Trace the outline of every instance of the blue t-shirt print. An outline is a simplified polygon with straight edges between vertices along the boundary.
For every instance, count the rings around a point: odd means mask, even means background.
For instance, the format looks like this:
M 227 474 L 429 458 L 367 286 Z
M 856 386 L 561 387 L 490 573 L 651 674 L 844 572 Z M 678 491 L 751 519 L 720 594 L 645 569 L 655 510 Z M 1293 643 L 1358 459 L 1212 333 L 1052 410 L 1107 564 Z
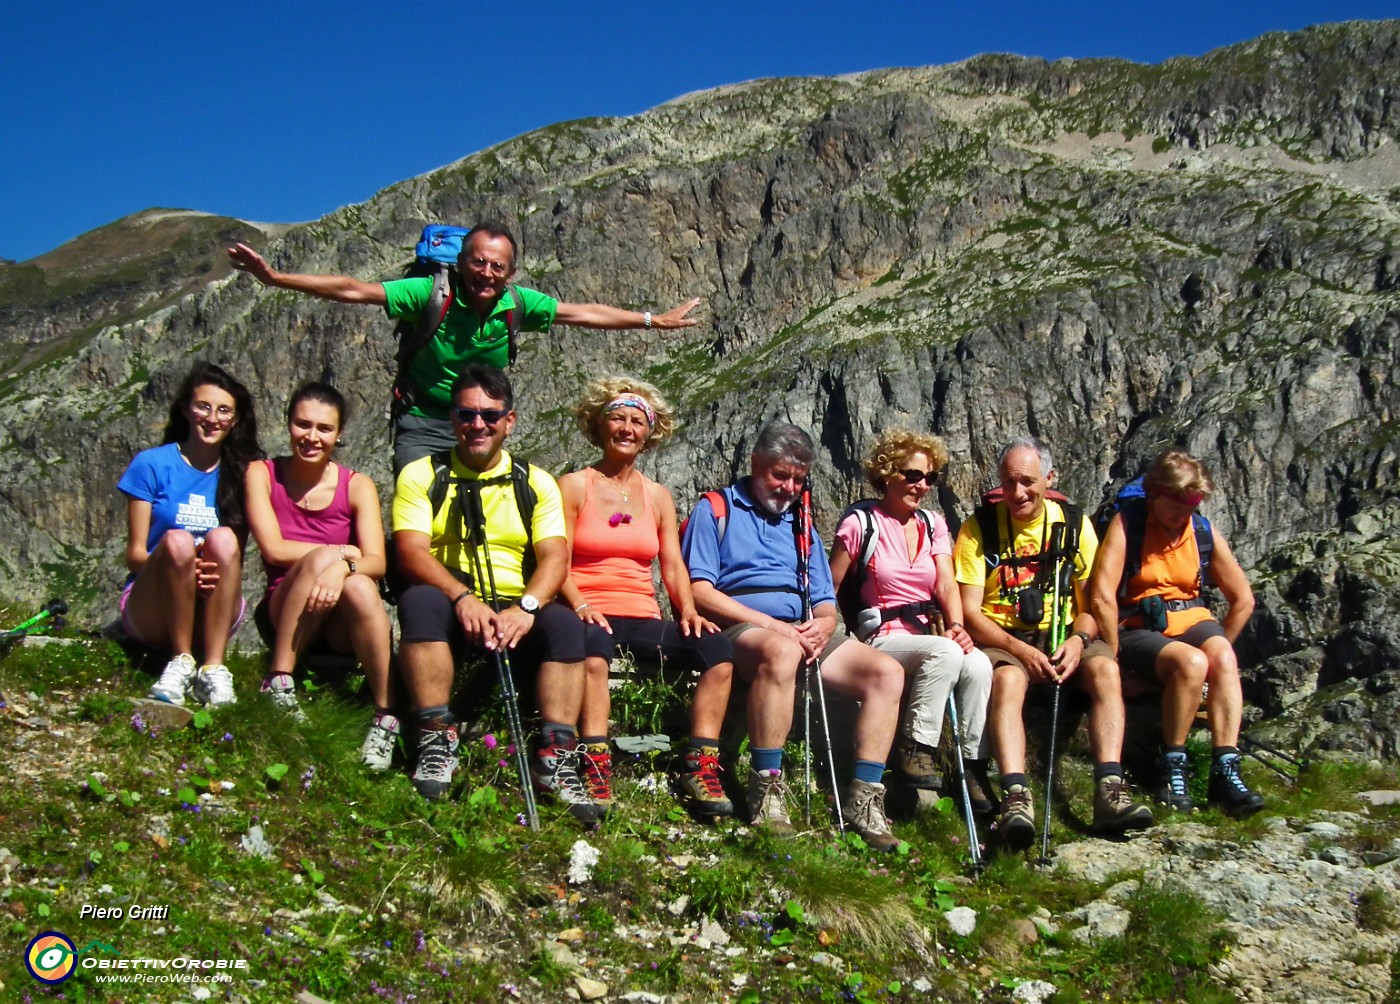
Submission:
M 118 483 L 119 490 L 134 499 L 150 503 L 152 507 L 150 530 L 147 541 L 147 550 L 154 550 L 163 535 L 171 529 L 183 529 L 200 538 L 220 524 L 217 502 L 219 470 L 205 472 L 195 469 L 186 462 L 177 445 L 172 443 L 143 451 L 136 456 Z

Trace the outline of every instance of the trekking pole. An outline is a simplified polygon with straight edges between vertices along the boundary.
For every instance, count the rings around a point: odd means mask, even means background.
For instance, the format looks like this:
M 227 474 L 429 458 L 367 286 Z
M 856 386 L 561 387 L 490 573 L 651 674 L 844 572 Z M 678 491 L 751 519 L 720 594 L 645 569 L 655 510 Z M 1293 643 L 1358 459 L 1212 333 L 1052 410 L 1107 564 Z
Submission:
M 1052 591 L 1051 649 L 1052 653 L 1062 644 L 1066 626 L 1062 598 L 1062 572 L 1064 557 L 1064 542 L 1067 535 L 1066 524 L 1058 523 L 1052 526 L 1050 533 L 1049 555 L 1052 563 L 1053 584 Z M 1047 755 L 1047 778 L 1045 792 L 1045 804 L 1039 864 L 1044 865 L 1049 863 L 1048 856 L 1054 792 L 1055 755 L 1062 684 L 1058 679 L 1054 687 L 1052 702 L 1052 712 Z
M 17 640 L 27 634 L 29 630 L 52 616 L 54 623 L 53 627 L 63 627 L 63 615 L 69 610 L 65 600 L 55 598 L 47 604 L 36 614 L 15 627 L 0 634 L 0 644 L 7 644 Z
M 971 802 L 962 743 L 962 737 L 955 695 L 950 691 L 948 698 L 948 709 L 949 723 L 953 732 L 962 804 L 967 826 L 971 863 L 974 874 L 979 873 L 983 867 L 979 841 Z
M 806 678 L 808 690 L 807 725 L 808 740 L 807 759 L 810 766 L 810 681 L 815 680 L 818 706 L 820 712 L 830 778 L 839 832 L 844 835 L 844 818 L 837 779 L 834 752 L 831 741 L 827 706 L 825 701 L 820 659 L 815 657 L 806 668 Z M 804 482 L 799 504 L 797 544 L 798 566 L 802 600 L 802 614 L 804 622 L 812 618 L 810 582 L 810 563 L 812 524 L 810 478 Z
M 516 768 L 521 787 L 529 828 L 534 831 L 540 830 L 538 811 L 529 768 L 525 734 L 508 654 L 503 648 L 492 649 L 506 710 L 508 727 L 514 741 Z M 489 592 L 489 604 L 497 614 L 501 609 L 494 576 L 494 568 L 485 531 L 485 521 L 479 491 L 467 489 L 463 484 L 459 489 L 458 496 L 464 522 L 468 524 L 467 540 L 463 543 L 468 549 L 473 566 L 476 584 L 480 587 L 484 582 Z M 472 543 L 473 538 L 479 542 L 479 546 Z M 483 580 L 483 562 L 486 576 Z
M 1238 740 L 1238 749 L 1280 776 L 1291 784 L 1297 784 L 1309 765 L 1307 758 L 1295 758 L 1274 746 L 1243 733 Z M 1265 758 L 1264 754 L 1279 758 L 1293 767 L 1297 773 L 1291 775 L 1276 764 Z

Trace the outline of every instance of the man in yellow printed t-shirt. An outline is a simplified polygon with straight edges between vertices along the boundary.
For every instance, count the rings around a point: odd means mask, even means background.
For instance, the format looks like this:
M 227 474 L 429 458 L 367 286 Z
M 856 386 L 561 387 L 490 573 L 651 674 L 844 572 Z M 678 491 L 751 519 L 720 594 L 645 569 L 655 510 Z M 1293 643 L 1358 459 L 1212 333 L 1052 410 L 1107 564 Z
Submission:
M 561 496 L 555 480 L 544 470 L 512 460 L 503 445 L 516 423 L 511 383 L 502 369 L 469 365 L 452 387 L 452 427 L 458 443 L 450 455 L 450 473 L 445 496 L 433 498 L 438 466 L 434 456 L 423 457 L 405 466 L 397 480 L 391 518 L 399 568 L 411 585 L 398 601 L 401 633 L 399 663 L 419 730 L 414 786 L 430 801 L 447 795 L 457 763 L 457 733 L 449 705 L 456 656 L 467 646 L 539 661 L 537 695 L 543 733 L 530 762 L 531 781 L 538 790 L 554 797 L 578 819 L 590 823 L 600 819 L 605 809 L 589 797 L 583 782 L 576 730 L 582 703 L 585 655 L 582 622 L 570 608 L 553 601 L 568 572 L 568 551 Z
M 1025 728 L 1021 713 L 1030 684 L 1060 684 L 1072 678 L 1090 697 L 1089 733 L 1095 764 L 1094 828 L 1118 833 L 1152 825 L 1151 809 L 1131 799 L 1120 761 L 1125 722 L 1119 669 L 1110 649 L 1097 639 L 1098 627 L 1087 609 L 1085 589 L 1098 543 L 1090 521 L 1080 513 L 1077 552 L 1073 559 L 1070 633 L 1057 645 L 1050 637 L 1053 616 L 1054 546 L 1065 535 L 1066 508 L 1046 496 L 1055 476 L 1050 450 L 1033 438 L 1015 438 L 1002 452 L 998 467 L 1002 495 L 982 517 L 964 521 L 955 546 L 954 563 L 964 611 L 965 628 L 994 666 L 988 728 L 1004 794 L 992 829 L 1004 846 L 1023 850 L 1035 840 L 1034 810 L 1025 772 Z M 982 523 L 995 523 L 997 541 L 984 541 Z

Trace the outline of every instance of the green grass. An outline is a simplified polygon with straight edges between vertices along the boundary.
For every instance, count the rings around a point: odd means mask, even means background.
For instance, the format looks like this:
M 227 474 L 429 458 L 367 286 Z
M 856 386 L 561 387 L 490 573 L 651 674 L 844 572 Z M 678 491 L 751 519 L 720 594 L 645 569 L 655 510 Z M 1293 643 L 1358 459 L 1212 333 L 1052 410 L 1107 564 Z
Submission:
M 159 666 L 135 664 L 114 644 L 15 648 L 0 660 L 0 687 L 9 701 L 50 719 L 50 729 L 7 726 L 9 771 L 0 785 L 6 930 L 13 949 L 0 964 L 5 989 L 45 997 L 19 963 L 24 945 L 39 930 L 63 930 L 81 947 L 97 937 L 126 957 L 247 959 L 234 990 L 252 1001 L 286 1001 L 305 989 L 335 1003 L 498 999 L 563 1000 L 579 972 L 608 984 L 613 994 L 640 989 L 679 1000 L 898 1001 L 920 977 L 947 1001 L 999 1000 L 986 986 L 1037 978 L 1062 986 L 1060 1000 L 1228 1001 L 1203 975 L 1230 947 L 1218 920 L 1181 888 L 1142 886 L 1129 904 L 1134 920 L 1124 937 L 1088 946 L 1061 932 L 1027 945 L 1008 934 L 1011 922 L 1045 908 L 1057 916 L 1099 898 L 1104 887 L 1029 866 L 1023 856 L 996 856 L 975 883 L 968 876 L 967 833 L 950 802 L 895 821 L 900 851 L 885 856 L 823 827 L 792 841 L 775 839 L 733 824 L 697 825 L 675 804 L 660 773 L 670 754 L 618 757 L 615 815 L 592 833 L 545 805 L 539 834 L 520 826 L 521 802 L 496 699 L 479 700 L 463 726 L 460 783 L 450 802 L 424 803 L 401 770 L 371 775 L 356 760 L 369 711 L 350 684 L 323 685 L 302 697 L 310 724 L 294 727 L 256 697 L 261 659 L 235 659 L 239 705 L 199 715 L 189 728 L 167 731 L 132 713 Z M 637 675 L 614 693 L 625 733 L 649 732 L 683 710 L 675 683 Z M 1365 767 L 1317 766 L 1298 793 L 1268 787 L 1270 799 L 1323 808 L 1384 780 Z M 1356 923 L 1370 932 L 1394 929 L 1396 905 L 1378 891 L 1358 898 Z M 81 917 L 84 906 L 164 905 L 170 915 L 159 921 Z M 83 972 L 62 986 L 68 1001 L 130 1001 Z M 1086 812 L 1089 779 L 1071 742 L 1062 771 L 1069 799 Z M 590 882 L 568 882 L 571 848 L 583 839 L 600 855 Z M 957 905 L 975 909 L 980 923 L 967 938 L 952 934 L 942 914 Z M 1383 847 L 1400 820 L 1378 809 L 1374 829 L 1358 835 L 1358 845 Z M 736 954 L 696 945 L 701 923 L 719 924 Z M 1259 824 L 1198 815 L 1238 840 Z M 254 826 L 262 828 L 271 856 L 252 855 L 242 847 Z M 1055 843 L 1080 839 L 1076 829 L 1057 815 Z M 464 689 L 485 692 L 491 677 L 476 675 Z M 556 954 L 560 939 L 568 942 L 576 967 Z

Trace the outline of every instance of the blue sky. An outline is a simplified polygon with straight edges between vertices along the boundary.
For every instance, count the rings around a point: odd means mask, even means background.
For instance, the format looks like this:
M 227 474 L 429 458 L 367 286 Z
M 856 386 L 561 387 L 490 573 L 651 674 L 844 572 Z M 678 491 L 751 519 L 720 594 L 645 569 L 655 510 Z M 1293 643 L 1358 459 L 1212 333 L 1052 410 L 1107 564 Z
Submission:
M 39 2 L 10 4 L 0 34 L 0 89 L 4 140 L 0 155 L 0 257 L 25 260 L 124 215 L 154 206 L 194 209 L 274 223 L 314 219 L 392 184 L 540 126 L 577 117 L 631 115 L 687 92 L 761 77 L 838 74 L 885 67 L 945 64 L 989 51 L 1051 58 L 1115 56 L 1146 62 L 1200 53 L 1265 33 L 1329 21 L 1397 16 L 1396 3 L 1309 0 L 1037 3 L 851 2 L 644 3 L 378 4 L 358 2 L 206 3 Z

